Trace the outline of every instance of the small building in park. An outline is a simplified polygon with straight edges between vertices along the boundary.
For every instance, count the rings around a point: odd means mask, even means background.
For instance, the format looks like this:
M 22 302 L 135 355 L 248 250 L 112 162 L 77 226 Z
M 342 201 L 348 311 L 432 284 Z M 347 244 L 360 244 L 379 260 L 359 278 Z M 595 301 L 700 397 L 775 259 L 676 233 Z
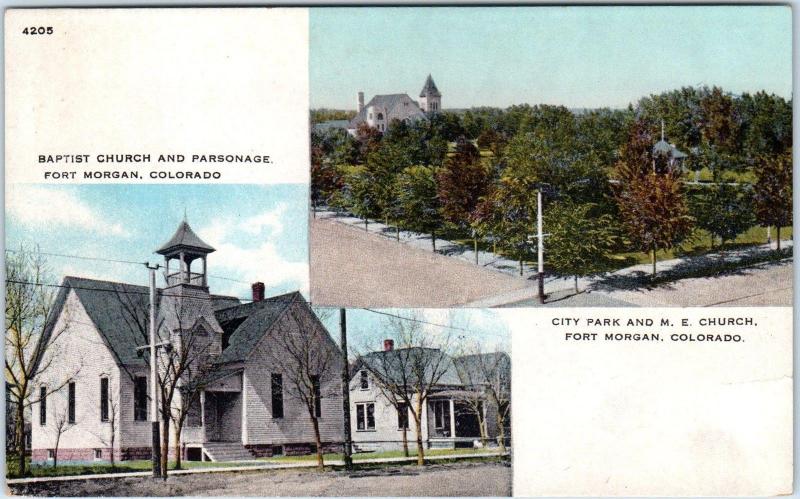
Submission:
M 357 114 L 349 123 L 346 128 L 351 135 L 355 135 L 359 126 L 363 124 L 384 133 L 388 131 L 393 121 L 400 121 L 410 124 L 417 121 L 427 119 L 428 114 L 441 112 L 441 100 L 442 96 L 431 76 L 429 74 L 419 95 L 419 101 L 415 101 L 407 93 L 387 94 L 380 94 L 373 96 L 365 105 L 363 92 L 357 92 Z
M 169 241 L 156 251 L 164 257 L 163 285 L 155 291 L 159 379 L 177 379 L 171 411 L 182 424 L 180 446 L 176 446 L 174 421 L 170 423 L 170 457 L 180 452 L 183 459 L 221 461 L 250 459 L 279 454 L 304 454 L 316 451 L 314 413 L 321 441 L 326 451 L 340 449 L 343 438 L 340 350 L 298 291 L 266 298 L 264 283 L 252 284 L 252 301 L 245 303 L 236 298 L 212 293 L 208 284 L 208 256 L 215 251 L 183 221 Z M 51 338 L 49 348 L 56 365 L 37 378 L 32 409 L 32 461 L 86 462 L 115 460 L 149 459 L 151 455 L 151 415 L 148 335 L 150 291 L 148 286 L 69 276 L 64 278 L 44 334 Z M 307 405 L 300 390 L 295 361 L 301 353 L 315 360 L 309 366 L 312 391 Z
M 409 400 L 414 408 L 419 400 L 414 387 L 425 386 L 430 387 L 430 393 L 422 405 L 420 413 L 423 447 L 428 448 L 454 448 L 497 447 L 501 437 L 507 446 L 510 442 L 510 357 L 503 352 L 452 357 L 439 349 L 418 347 L 394 348 L 394 341 L 388 338 L 384 343 L 384 349 L 360 356 L 351 367 L 350 395 L 352 436 L 355 452 L 366 452 L 402 449 L 404 428 L 410 451 L 416 447 L 416 427 Z M 498 409 L 504 414 L 502 437 Z M 500 391 L 497 399 L 491 396 L 492 389 Z

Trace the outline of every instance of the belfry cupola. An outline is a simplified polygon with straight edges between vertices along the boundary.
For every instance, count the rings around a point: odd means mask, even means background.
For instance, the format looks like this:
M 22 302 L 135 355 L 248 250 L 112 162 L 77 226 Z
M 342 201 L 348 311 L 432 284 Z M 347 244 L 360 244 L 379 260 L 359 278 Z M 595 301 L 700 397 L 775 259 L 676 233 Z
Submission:
M 200 239 L 191 228 L 188 223 L 184 220 L 169 241 L 155 252 L 164 256 L 165 260 L 167 287 L 182 284 L 188 284 L 198 286 L 207 287 L 207 255 L 215 251 L 215 249 Z M 171 260 L 177 260 L 177 265 L 171 265 Z M 195 267 L 193 272 L 193 262 Z
M 422 90 L 419 96 L 420 98 L 420 108 L 426 113 L 441 112 L 441 94 L 438 89 L 430 74 L 429 74 L 425 82 Z

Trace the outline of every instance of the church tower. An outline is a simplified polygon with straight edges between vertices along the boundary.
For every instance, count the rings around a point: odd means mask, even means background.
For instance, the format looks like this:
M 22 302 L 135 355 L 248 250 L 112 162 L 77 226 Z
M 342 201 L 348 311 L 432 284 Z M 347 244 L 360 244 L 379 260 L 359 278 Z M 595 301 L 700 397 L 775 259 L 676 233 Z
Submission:
M 169 241 L 155 252 L 165 257 L 166 279 L 168 287 L 180 284 L 189 284 L 207 288 L 207 255 L 215 251 L 213 247 L 202 241 L 194 232 L 185 220 L 180 225 Z M 192 272 L 192 263 L 200 259 L 201 267 L 198 272 Z M 178 260 L 177 269 L 171 267 L 171 260 Z
M 441 112 L 441 94 L 435 84 L 430 73 L 425 82 L 422 90 L 420 94 L 420 108 L 426 113 Z

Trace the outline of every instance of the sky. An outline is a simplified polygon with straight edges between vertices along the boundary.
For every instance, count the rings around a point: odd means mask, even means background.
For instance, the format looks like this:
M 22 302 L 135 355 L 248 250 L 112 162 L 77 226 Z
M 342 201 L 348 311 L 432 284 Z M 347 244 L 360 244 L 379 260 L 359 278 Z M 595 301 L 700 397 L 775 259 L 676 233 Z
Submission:
M 351 357 L 361 354 L 382 349 L 384 339 L 397 339 L 387 314 L 429 323 L 425 324 L 419 323 L 423 333 L 430 339 L 431 346 L 447 345 L 451 351 L 469 353 L 476 347 L 485 352 L 503 351 L 510 354 L 511 342 L 510 331 L 506 322 L 498 312 L 490 309 L 479 309 L 458 308 L 448 309 L 346 309 L 346 316 L 348 343 L 348 350 Z M 340 318 L 339 309 L 323 308 L 314 308 L 335 341 L 339 344 L 340 334 Z
M 38 245 L 41 252 L 138 262 L 163 263 L 163 257 L 153 252 L 170 239 L 183 219 L 185 210 L 188 223 L 199 237 L 217 250 L 207 258 L 210 292 L 246 298 L 251 296 L 250 282 L 261 281 L 265 283 L 267 296 L 298 290 L 308 295 L 307 186 L 299 184 L 255 185 L 145 185 L 121 184 L 67 185 L 15 184 L 8 186 L 6 209 L 6 249 Z M 143 265 L 116 263 L 52 256 L 46 256 L 54 281 L 60 282 L 64 275 L 77 276 L 147 285 L 149 276 Z
M 735 93 L 765 90 L 789 99 L 792 88 L 792 52 L 791 9 L 787 6 L 670 6 L 586 7 L 561 7 L 311 8 L 310 98 L 312 108 L 356 109 L 356 92 L 364 90 L 367 101 L 374 94 L 407 93 L 416 100 L 427 75 L 431 73 L 441 93 L 443 109 L 479 106 L 506 106 L 523 103 L 564 105 L 571 108 L 623 107 L 647 95 L 690 85 L 716 85 Z

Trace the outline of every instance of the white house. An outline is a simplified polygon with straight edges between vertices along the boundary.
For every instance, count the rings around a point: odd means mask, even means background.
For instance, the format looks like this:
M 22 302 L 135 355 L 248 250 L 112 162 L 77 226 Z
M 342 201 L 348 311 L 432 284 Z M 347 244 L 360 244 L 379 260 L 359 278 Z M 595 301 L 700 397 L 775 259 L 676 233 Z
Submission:
M 346 128 L 351 135 L 355 135 L 359 125 L 365 124 L 382 132 L 387 131 L 394 120 L 404 121 L 410 123 L 426 118 L 427 114 L 441 111 L 441 95 L 432 78 L 429 74 L 420 93 L 420 102 L 414 101 L 407 93 L 395 94 L 374 95 L 365 105 L 363 92 L 358 92 L 358 114 L 349 123 Z
M 263 283 L 254 283 L 252 303 L 241 303 L 238 299 L 210 293 L 207 280 L 207 256 L 214 251 L 184 221 L 170 240 L 157 251 L 165 257 L 165 286 L 157 290 L 158 340 L 176 349 L 183 348 L 190 333 L 206 342 L 208 355 L 202 358 L 212 366 L 201 380 L 185 376 L 175 402 L 198 385 L 183 430 L 181 451 L 185 459 L 231 460 L 283 454 L 311 453 L 315 448 L 313 426 L 306 407 L 294 394 L 286 362 L 286 337 L 307 339 L 330 357 L 329 369 L 316 375 L 315 404 L 322 444 L 333 449 L 342 441 L 343 427 L 341 412 L 340 351 L 301 295 L 296 292 L 265 298 Z M 116 460 L 149 459 L 151 452 L 151 433 L 149 393 L 149 369 L 141 347 L 147 344 L 149 289 L 144 286 L 76 277 L 65 277 L 45 334 L 64 330 L 54 340 L 59 366 L 48 370 L 48 377 L 36 379 L 36 395 L 48 394 L 32 407 L 32 461 L 39 462 L 53 458 L 56 437 L 60 434 L 58 462 L 82 462 L 109 459 L 113 448 Z M 55 393 L 48 393 L 70 377 L 69 383 Z
M 384 342 L 384 349 L 360 357 L 351 368 L 350 394 L 351 408 L 351 429 L 354 446 L 359 451 L 396 450 L 402 448 L 402 433 L 405 426 L 410 449 L 415 447 L 416 429 L 412 413 L 402 401 L 387 390 L 387 386 L 413 386 L 417 384 L 415 371 L 421 363 L 429 365 L 424 370 L 429 377 L 424 384 L 432 386 L 431 392 L 422 407 L 421 422 L 423 445 L 427 448 L 444 448 L 473 447 L 480 444 L 481 436 L 479 421 L 483 419 L 489 446 L 496 445 L 499 433 L 497 411 L 475 371 L 477 356 L 451 357 L 437 349 L 412 347 L 395 349 L 393 340 L 387 338 Z M 487 355 L 496 357 L 504 389 L 510 394 L 510 358 L 505 353 Z M 429 361 L 417 362 L 421 357 L 443 359 L 434 369 Z M 505 439 L 510 439 L 510 415 L 506 420 Z M 408 396 L 414 405 L 418 398 L 411 392 Z M 388 383 L 380 379 L 392 373 L 392 378 Z M 481 419 L 475 412 L 481 411 Z

